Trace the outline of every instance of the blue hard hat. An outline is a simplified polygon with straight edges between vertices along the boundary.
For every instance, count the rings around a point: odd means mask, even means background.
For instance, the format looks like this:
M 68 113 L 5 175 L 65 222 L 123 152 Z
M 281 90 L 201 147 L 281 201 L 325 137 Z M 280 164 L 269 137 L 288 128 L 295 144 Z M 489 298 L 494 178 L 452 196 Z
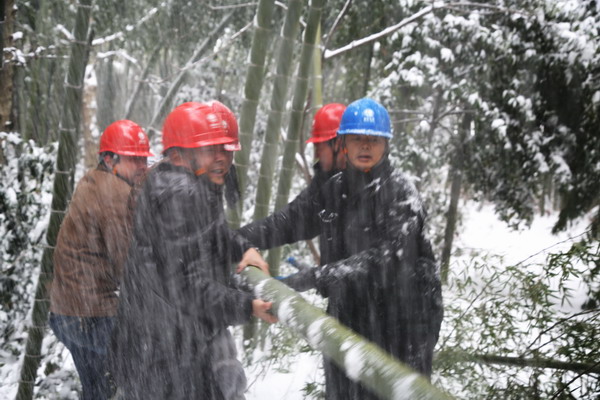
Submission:
M 392 138 L 392 134 L 389 114 L 383 106 L 374 100 L 369 98 L 363 98 L 353 102 L 348 106 L 343 114 L 338 131 L 338 135 L 353 134 L 379 136 L 387 138 Z

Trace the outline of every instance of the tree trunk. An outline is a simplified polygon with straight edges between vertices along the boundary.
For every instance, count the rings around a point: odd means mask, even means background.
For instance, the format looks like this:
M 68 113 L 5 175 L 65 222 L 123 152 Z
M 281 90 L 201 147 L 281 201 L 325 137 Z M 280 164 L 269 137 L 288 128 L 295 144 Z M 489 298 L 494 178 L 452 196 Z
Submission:
M 321 30 L 322 26 L 320 22 L 316 35 L 313 58 L 312 77 L 311 106 L 311 110 L 315 111 L 319 109 L 323 106 L 323 83 L 322 62 L 321 41 Z M 313 257 L 314 263 L 319 266 L 320 263 L 320 255 L 318 250 L 312 239 L 308 239 L 306 243 Z M 305 158 L 305 144 L 302 136 L 299 142 L 299 152 L 304 162 L 304 168 L 300 169 L 310 178 L 309 168 Z M 300 132 L 306 132 L 307 130 L 303 128 Z M 307 113 L 312 117 L 315 113 Z M 307 179 L 307 184 L 310 184 L 310 179 Z M 276 251 L 281 252 L 281 250 Z
M 97 97 L 97 86 L 88 85 L 84 88 L 83 95 L 82 122 L 83 146 L 83 158 L 84 168 L 86 171 L 95 167 L 98 163 L 98 158 L 99 138 L 93 136 L 92 131 L 93 121 L 97 114 L 97 102 L 95 101 Z
M 451 254 L 452 250 L 458 212 L 458 204 L 461 192 L 462 180 L 464 144 L 470 128 L 472 120 L 472 115 L 468 112 L 464 114 L 455 144 L 453 160 L 450 173 L 451 185 L 450 205 L 447 213 L 447 217 L 441 261 L 441 278 L 443 283 L 447 282 Z
M 279 281 L 268 277 L 259 269 L 251 267 L 242 271 L 242 276 L 252 288 L 257 297 L 273 302 L 273 312 L 278 317 L 280 322 L 305 339 L 312 348 L 321 352 L 348 374 L 349 378 L 362 384 L 384 399 L 449 399 L 450 397 L 433 386 L 423 377 L 410 368 L 396 360 L 376 345 L 343 325 L 323 311 L 307 303 L 303 297 Z
M 296 39 L 304 2 L 297 0 L 291 0 L 288 4 L 287 12 L 280 39 L 275 78 L 271 100 L 270 111 L 268 116 L 263 146 L 255 200 L 254 220 L 262 219 L 268 215 L 271 190 L 278 152 L 279 140 L 282 122 L 282 118 L 287 100 L 288 84 L 291 73 L 291 68 L 293 59 L 294 43 Z M 257 339 L 258 325 L 254 320 L 244 327 L 244 337 L 251 347 L 255 346 L 254 340 Z
M 260 166 L 260 170 L 255 199 L 254 220 L 262 219 L 268 215 L 274 172 L 276 165 L 282 118 L 287 100 L 288 84 L 291 73 L 295 41 L 297 36 L 299 22 L 303 7 L 303 2 L 299 0 L 290 0 L 289 2 L 281 37 L 274 84 L 271 100 L 271 108 L 268 116 Z
M 116 116 L 117 114 L 120 90 L 117 73 L 114 63 L 113 57 L 109 57 L 104 59 L 98 60 L 95 64 L 95 69 L 97 81 L 96 98 L 97 107 L 96 114 L 96 118 L 98 127 L 101 132 L 112 123 L 117 120 Z M 111 46 L 109 51 L 115 50 Z
M 49 305 L 48 286 L 51 281 L 53 273 L 52 255 L 60 225 L 73 190 L 73 179 L 77 156 L 77 140 L 79 136 L 82 104 L 82 91 L 85 68 L 87 63 L 89 46 L 88 39 L 88 30 L 91 18 L 92 0 L 80 0 L 77 6 L 77 15 L 73 34 L 74 40 L 71 45 L 71 53 L 65 85 L 66 89 L 66 99 L 59 129 L 60 134 L 50 219 L 46 237 L 47 246 L 43 253 L 40 276 L 38 281 L 32 313 L 32 321 L 28 331 L 28 336 L 17 396 L 17 400 L 31 399 L 38 368 L 41 360 L 41 347 L 47 322 Z
M 453 239 L 455 231 L 457 218 L 458 206 L 462 183 L 462 170 L 456 166 L 452 166 L 450 173 L 451 184 L 450 197 L 450 203 L 446 217 L 446 224 L 444 236 L 444 240 L 441 259 L 441 274 L 442 282 L 447 283 L 451 253 L 453 245 Z
M 312 77 L 312 83 L 313 81 L 311 96 L 312 96 L 311 105 L 312 110 L 317 110 L 322 107 L 323 103 L 323 86 L 322 63 L 322 55 L 320 47 L 321 43 L 321 23 L 319 22 L 316 35 L 315 42 L 313 58 Z
M 312 0 L 310 4 L 309 14 L 303 40 L 303 44 L 300 57 L 300 63 L 294 91 L 290 121 L 285 142 L 284 152 L 275 206 L 276 211 L 280 209 L 288 203 L 289 194 L 295 169 L 296 154 L 298 146 L 298 139 L 303 126 L 305 105 L 308 92 L 308 84 L 310 77 L 311 65 L 316 49 L 315 45 L 317 36 L 317 32 L 319 32 L 322 10 L 327 0 Z M 279 271 L 279 265 L 281 254 L 281 248 L 271 250 L 269 258 L 270 268 L 273 275 L 278 275 Z
M 15 67 L 10 63 L 4 63 L 4 50 L 0 56 L 0 131 L 10 131 L 14 125 L 11 121 L 13 93 L 13 77 Z M 14 24 L 14 15 L 12 11 L 14 4 L 14 0 L 3 0 L 0 4 L 0 49 L 12 46 L 12 36 Z M 0 164 L 4 164 L 5 160 L 1 145 L 0 148 Z
M 233 207 L 229 210 L 228 219 L 233 229 L 239 227 L 241 220 L 241 214 L 247 182 L 248 168 L 257 108 L 264 79 L 264 67 L 271 30 L 271 22 L 274 6 L 274 0 L 259 0 L 255 22 L 255 29 L 250 50 L 249 61 L 246 77 L 243 100 L 239 123 L 240 142 L 242 149 L 235 154 L 235 161 L 241 198 L 237 208 Z
M 42 56 L 28 61 L 27 81 L 23 86 L 24 107 L 18 109 L 23 122 L 18 128 L 26 139 L 32 139 L 42 146 L 58 139 L 56 127 L 60 122 L 60 118 L 64 102 L 64 64 L 60 61 L 68 57 L 67 51 L 57 48 L 55 58 Z M 49 17 L 51 8 L 55 6 L 48 1 L 40 1 L 35 6 L 35 31 L 31 36 L 31 49 L 40 46 L 44 47 L 54 44 L 47 38 L 54 35 L 54 27 Z

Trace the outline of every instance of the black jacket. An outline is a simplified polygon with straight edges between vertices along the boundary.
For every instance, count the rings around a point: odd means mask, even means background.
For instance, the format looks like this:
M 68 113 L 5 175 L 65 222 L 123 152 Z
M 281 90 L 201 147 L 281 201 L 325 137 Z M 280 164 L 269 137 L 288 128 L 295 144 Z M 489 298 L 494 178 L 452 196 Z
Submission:
M 321 222 L 321 242 L 329 245 L 321 249 L 323 266 L 315 270 L 317 290 L 329 297 L 328 311 L 341 322 L 372 341 L 400 360 L 427 376 L 431 374 L 433 349 L 437 341 L 443 313 L 439 273 L 430 244 L 424 233 L 425 212 L 415 187 L 404 175 L 393 170 L 386 160 L 367 174 L 350 168 L 333 177 L 322 190 L 320 218 Z M 337 383 L 335 389 L 345 390 L 346 385 Z M 349 398 L 351 391 L 343 396 L 339 398 Z
M 116 325 L 112 343 L 112 365 L 117 382 L 135 397 L 157 398 L 167 395 L 171 398 L 193 396 L 193 393 L 204 393 L 203 398 L 219 398 L 212 394 L 211 377 L 205 375 L 210 369 L 211 356 L 207 350 L 212 340 L 221 335 L 228 326 L 248 322 L 252 311 L 252 296 L 231 286 L 232 261 L 240 259 L 244 251 L 251 247 L 247 241 L 229 229 L 224 218 L 221 189 L 203 177 L 196 177 L 189 170 L 166 163 L 160 163 L 150 171 L 137 198 L 134 216 L 134 236 L 126 265 Z M 179 395 L 165 386 L 194 381 L 193 392 Z
M 280 245 L 282 241 L 308 239 L 320 233 L 321 267 L 314 270 L 316 286 L 320 293 L 329 298 L 328 311 L 345 325 L 366 337 L 400 360 L 427 376 L 431 374 L 433 349 L 437 341 L 443 313 L 439 273 L 430 244 L 424 233 L 425 212 L 415 187 L 403 174 L 393 170 L 388 161 L 384 161 L 367 173 L 350 168 L 332 177 L 318 191 L 304 192 L 284 209 L 269 217 L 243 228 L 241 232 L 253 242 L 265 247 Z M 361 387 L 348 380 L 342 372 L 332 365 L 326 365 L 327 398 L 360 398 L 373 396 Z M 269 243 L 260 242 L 266 238 L 273 238 Z M 269 236 L 268 231 L 277 232 Z

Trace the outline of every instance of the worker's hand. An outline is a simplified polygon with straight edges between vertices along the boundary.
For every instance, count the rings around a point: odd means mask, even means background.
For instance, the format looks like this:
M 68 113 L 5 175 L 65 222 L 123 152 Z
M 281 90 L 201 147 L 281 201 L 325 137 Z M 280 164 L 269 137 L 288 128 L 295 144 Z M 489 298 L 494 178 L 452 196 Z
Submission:
M 257 267 L 269 276 L 270 276 L 268 263 L 264 260 L 260 253 L 254 248 L 249 248 L 244 254 L 236 270 L 237 273 L 239 273 L 246 267 L 251 265 Z
M 253 313 L 252 314 L 257 317 L 268 323 L 274 323 L 278 321 L 277 317 L 269 312 L 272 307 L 272 302 L 266 302 L 262 300 L 258 299 L 254 299 L 252 302 Z

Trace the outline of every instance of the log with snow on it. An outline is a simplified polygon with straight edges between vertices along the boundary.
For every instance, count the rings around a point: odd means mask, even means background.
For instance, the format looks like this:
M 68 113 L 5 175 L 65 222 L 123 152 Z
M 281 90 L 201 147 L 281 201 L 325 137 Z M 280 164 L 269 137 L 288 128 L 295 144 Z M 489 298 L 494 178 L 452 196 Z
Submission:
M 393 358 L 378 346 L 343 325 L 336 319 L 328 315 L 322 310 L 306 302 L 302 296 L 281 282 L 268 276 L 258 269 L 251 267 L 244 270 L 241 274 L 245 284 L 252 288 L 256 297 L 273 303 L 273 312 L 282 323 L 304 338 L 313 349 L 321 352 L 344 370 L 350 379 L 360 382 L 383 399 L 404 400 L 402 399 L 435 400 L 442 399 L 447 400 L 451 397 L 433 386 L 425 377 Z

